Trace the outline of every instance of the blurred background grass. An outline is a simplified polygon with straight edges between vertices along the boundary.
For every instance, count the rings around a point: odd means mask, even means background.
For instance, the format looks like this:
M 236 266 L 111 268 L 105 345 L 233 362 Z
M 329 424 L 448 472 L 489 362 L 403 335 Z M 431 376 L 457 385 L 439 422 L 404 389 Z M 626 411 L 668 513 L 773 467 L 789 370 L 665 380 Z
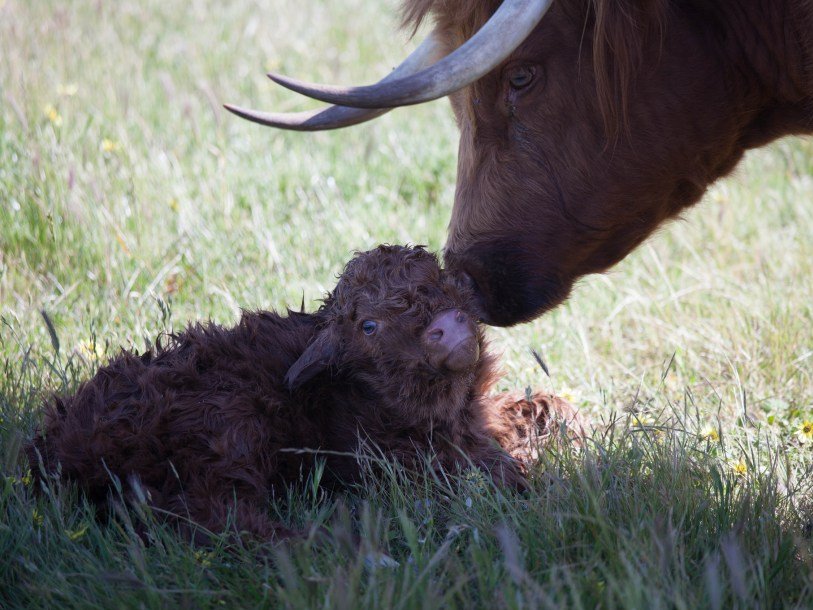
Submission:
M 311 107 L 263 77 L 268 68 L 320 82 L 370 83 L 391 69 L 416 43 L 397 31 L 396 3 L 365 0 L 286 2 L 282 0 L 228 2 L 159 0 L 107 2 L 87 0 L 0 0 L 0 359 L 5 364 L 0 389 L 0 438 L 8 472 L 19 466 L 15 448 L 32 427 L 41 395 L 72 386 L 120 346 L 141 349 L 161 332 L 201 318 L 232 324 L 241 310 L 316 304 L 353 252 L 384 242 L 443 245 L 454 190 L 457 132 L 446 101 L 397 110 L 372 123 L 342 131 L 317 134 L 291 134 L 241 122 L 220 107 L 225 102 L 279 111 Z M 566 305 L 530 324 L 489 331 L 493 346 L 504 353 L 502 390 L 534 386 L 562 393 L 600 420 L 617 411 L 634 411 L 641 420 L 679 411 L 695 433 L 711 427 L 751 441 L 761 430 L 797 454 L 800 469 L 810 457 L 802 427 L 813 415 L 813 141 L 796 137 L 749 154 L 732 177 L 713 186 L 702 204 L 666 227 L 609 274 L 583 279 Z M 552 372 L 547 379 L 528 353 L 538 349 Z M 52 337 L 39 310 L 46 311 L 56 333 Z

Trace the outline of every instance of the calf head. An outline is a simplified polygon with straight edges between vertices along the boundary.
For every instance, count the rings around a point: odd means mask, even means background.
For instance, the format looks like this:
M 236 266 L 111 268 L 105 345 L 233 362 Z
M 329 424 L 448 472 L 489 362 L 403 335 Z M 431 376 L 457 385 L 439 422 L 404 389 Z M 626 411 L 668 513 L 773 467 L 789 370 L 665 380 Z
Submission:
M 424 411 L 442 403 L 448 407 L 468 397 L 473 386 L 490 376 L 491 358 L 482 355 L 485 340 L 481 329 L 472 313 L 471 293 L 442 271 L 435 256 L 421 247 L 381 246 L 373 250 L 359 254 L 347 264 L 334 291 L 329 294 L 318 314 L 322 319 L 319 329 L 307 349 L 288 371 L 286 382 L 293 391 L 323 373 L 330 373 L 338 383 L 347 380 L 380 399 L 381 404 L 403 404 L 412 417 L 435 417 L 439 414 Z

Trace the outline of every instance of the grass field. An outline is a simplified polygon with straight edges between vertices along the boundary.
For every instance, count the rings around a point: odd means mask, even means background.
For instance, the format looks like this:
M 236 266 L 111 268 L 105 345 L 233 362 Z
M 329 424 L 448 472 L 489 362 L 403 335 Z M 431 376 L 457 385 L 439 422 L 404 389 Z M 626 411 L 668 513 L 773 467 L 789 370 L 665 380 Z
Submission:
M 454 189 L 456 131 L 446 102 L 395 111 L 376 122 L 341 132 L 307 135 L 273 131 L 240 121 L 220 108 L 225 101 L 280 111 L 305 107 L 263 77 L 268 68 L 322 82 L 367 82 L 389 70 L 413 43 L 397 35 L 394 0 L 287 1 L 71 0 L 0 0 L 0 608 L 186 607 L 465 608 L 619 607 L 650 608 L 813 607 L 813 239 L 813 140 L 796 138 L 750 154 L 733 177 L 716 185 L 689 215 L 665 228 L 610 274 L 584 279 L 569 302 L 532 324 L 489 332 L 494 346 L 504 353 L 501 389 L 542 388 L 564 394 L 596 419 L 596 430 L 586 448 L 552 448 L 534 469 L 533 490 L 525 497 L 499 494 L 488 482 L 468 479 L 416 483 L 397 470 L 348 496 L 330 497 L 308 480 L 269 508 L 293 526 L 323 522 L 336 541 L 257 549 L 191 548 L 149 518 L 150 544 L 132 534 L 135 513 L 100 524 L 69 488 L 35 498 L 19 448 L 35 427 L 42 397 L 72 388 L 122 346 L 141 349 L 162 332 L 201 318 L 231 324 L 243 308 L 281 308 L 304 301 L 314 308 L 352 252 L 384 242 L 442 245 Z M 545 377 L 529 353 L 539 349 L 552 373 Z M 372 560 L 378 552 L 399 562 L 387 568 Z M 361 535 L 361 550 L 348 543 L 352 531 Z

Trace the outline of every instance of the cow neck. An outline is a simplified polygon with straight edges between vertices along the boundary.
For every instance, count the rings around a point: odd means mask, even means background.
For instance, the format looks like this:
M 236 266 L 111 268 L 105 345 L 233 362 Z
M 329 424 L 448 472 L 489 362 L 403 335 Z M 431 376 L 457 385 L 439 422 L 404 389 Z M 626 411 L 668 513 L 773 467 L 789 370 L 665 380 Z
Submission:
M 765 115 L 777 123 L 773 137 L 811 130 L 811 104 L 813 100 L 813 57 L 811 53 L 813 44 L 813 0 L 777 0 L 770 2 L 753 0 L 749 2 L 734 2 L 717 5 L 728 32 L 727 43 L 732 67 L 746 76 L 748 83 L 743 90 L 748 98 L 758 94 L 763 111 L 758 120 L 765 121 Z M 766 113 L 772 112 L 781 116 L 781 121 Z
M 804 80 L 803 85 L 807 96 L 810 112 L 809 117 L 813 123 L 813 0 L 797 0 L 795 5 L 798 16 L 793 22 L 794 30 L 799 40 L 802 51 L 802 68 L 804 76 Z

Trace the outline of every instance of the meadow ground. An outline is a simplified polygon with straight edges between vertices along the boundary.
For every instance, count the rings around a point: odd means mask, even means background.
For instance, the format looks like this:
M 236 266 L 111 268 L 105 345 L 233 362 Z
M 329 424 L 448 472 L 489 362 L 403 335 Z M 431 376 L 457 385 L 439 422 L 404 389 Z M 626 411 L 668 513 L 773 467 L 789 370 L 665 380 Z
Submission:
M 456 131 L 445 101 L 391 113 L 374 123 L 333 134 L 288 134 L 241 122 L 220 108 L 224 101 L 277 110 L 302 109 L 301 102 L 264 79 L 267 68 L 322 82 L 366 82 L 388 71 L 412 42 L 397 34 L 394 1 L 190 1 L 0 0 L 0 575 L 0 607 L 192 607 L 471 608 L 572 607 L 689 608 L 813 606 L 813 458 L 813 141 L 794 138 L 750 154 L 734 176 L 714 186 L 702 204 L 655 236 L 613 272 L 583 280 L 568 303 L 530 325 L 489 332 L 494 346 L 504 353 L 502 389 L 540 387 L 563 394 L 591 414 L 599 425 L 586 448 L 551 448 L 534 468 L 533 490 L 525 497 L 498 494 L 486 481 L 470 478 L 415 483 L 395 468 L 352 495 L 331 498 L 309 480 L 269 507 L 292 526 L 323 522 L 335 541 L 258 549 L 192 549 L 153 522 L 148 545 L 132 534 L 133 513 L 100 524 L 69 488 L 34 498 L 19 448 L 37 423 L 42 396 L 70 389 L 121 346 L 141 349 L 163 332 L 203 318 L 230 325 L 244 308 L 281 308 L 304 301 L 314 307 L 352 252 L 384 242 L 442 246 L 454 188 Z M 529 354 L 539 349 L 551 371 L 546 377 Z M 378 552 L 399 562 L 386 567 L 371 559 Z M 351 531 L 361 534 L 361 551 L 348 542 Z

